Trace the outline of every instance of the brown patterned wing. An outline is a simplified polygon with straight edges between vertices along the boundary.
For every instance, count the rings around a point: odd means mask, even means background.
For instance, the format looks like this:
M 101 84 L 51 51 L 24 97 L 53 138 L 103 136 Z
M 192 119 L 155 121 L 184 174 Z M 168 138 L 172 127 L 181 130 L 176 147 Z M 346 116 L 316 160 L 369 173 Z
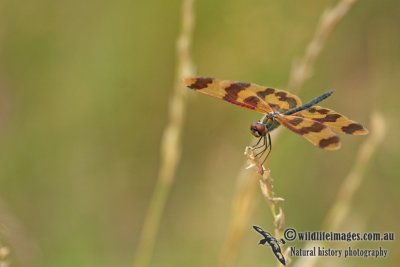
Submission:
M 260 86 L 249 83 L 234 82 L 225 80 L 220 80 L 212 78 L 196 77 L 191 78 L 187 78 L 183 80 L 184 85 L 189 88 L 204 94 L 219 98 L 236 105 L 256 111 L 262 113 L 267 113 L 275 111 L 254 91 Z
M 270 105 L 273 109 L 277 111 L 284 112 L 294 108 L 302 105 L 301 99 L 297 96 L 293 94 L 286 91 L 268 87 L 261 86 L 254 83 L 251 89 L 261 98 Z
M 335 132 L 338 133 L 344 133 L 354 135 L 364 135 L 368 134 L 368 130 L 363 126 L 361 124 L 351 120 L 333 110 L 319 106 L 314 106 L 308 109 L 292 114 L 298 116 L 311 119 L 318 122 L 325 124 Z
M 292 131 L 302 136 L 315 145 L 327 150 L 335 150 L 339 149 L 341 145 L 339 137 L 329 128 L 325 125 L 317 121 L 310 119 L 293 115 L 282 115 L 277 117 L 278 122 L 287 128 Z

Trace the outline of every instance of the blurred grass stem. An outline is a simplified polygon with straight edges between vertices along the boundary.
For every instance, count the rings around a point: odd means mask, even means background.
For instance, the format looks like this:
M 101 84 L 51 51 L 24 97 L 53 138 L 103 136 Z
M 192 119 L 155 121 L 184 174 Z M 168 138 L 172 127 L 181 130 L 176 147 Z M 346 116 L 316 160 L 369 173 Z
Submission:
M 340 187 L 334 204 L 328 213 L 323 224 L 323 229 L 330 231 L 334 231 L 339 229 L 341 225 L 346 219 L 348 217 L 353 197 L 361 184 L 364 177 L 364 174 L 374 153 L 384 139 L 386 132 L 386 124 L 383 116 L 379 112 L 375 111 L 371 116 L 371 132 L 367 140 L 363 144 L 359 150 L 354 165 Z
M 299 60 L 295 60 L 289 78 L 289 87 L 292 92 L 298 93 L 305 81 L 311 77 L 313 68 L 318 57 L 321 53 L 328 38 L 335 27 L 347 13 L 357 0 L 341 0 L 335 7 L 326 9 L 320 18 L 315 34 L 307 47 L 304 56 Z M 255 197 L 247 194 L 256 194 L 255 190 L 245 189 L 247 190 L 241 190 L 236 194 L 243 194 L 243 196 L 237 195 L 233 204 L 234 205 L 230 227 L 220 255 L 219 266 L 234 266 L 235 260 L 239 252 L 240 246 L 245 229 L 247 229 L 247 221 L 250 217 L 252 213 L 254 205 L 245 205 L 240 201 L 246 201 L 249 199 L 255 199 Z M 268 195 L 262 190 L 265 198 L 266 198 L 274 218 L 275 234 L 277 235 L 284 226 L 284 216 L 281 207 L 278 214 L 276 203 L 268 201 Z M 255 180 L 256 173 L 248 172 L 240 172 L 237 180 L 240 182 L 244 180 Z M 268 186 L 271 188 L 270 192 L 272 195 L 272 184 L 268 185 L 271 181 L 270 176 L 267 180 L 263 178 L 260 181 L 261 188 Z M 281 131 L 278 128 L 272 135 L 275 144 Z M 248 186 L 256 183 L 249 182 L 244 184 Z
M 346 220 L 350 212 L 353 198 L 363 180 L 365 172 L 376 150 L 384 139 L 386 132 L 386 124 L 383 116 L 379 112 L 375 111 L 371 116 L 371 123 L 370 121 L 371 128 L 369 137 L 364 142 L 358 151 L 355 162 L 349 173 L 343 181 L 338 191 L 336 199 L 324 220 L 322 230 L 337 232 L 341 230 L 341 226 Z M 311 267 L 316 265 L 320 258 L 321 257 L 303 257 L 298 260 L 294 266 L 299 267 Z M 310 242 L 305 245 L 305 247 L 309 248 L 317 246 L 323 246 L 323 243 Z
M 181 150 L 180 143 L 182 129 L 186 105 L 186 91 L 181 84 L 181 80 L 185 77 L 194 75 L 193 66 L 189 52 L 192 40 L 192 36 L 194 25 L 194 12 L 193 10 L 194 0 L 183 0 L 182 5 L 182 23 L 180 35 L 177 41 L 177 53 L 178 59 L 174 89 L 173 95 L 169 104 L 168 119 L 168 123 L 163 133 L 160 152 L 161 159 L 160 168 L 154 191 L 149 206 L 137 248 L 133 266 L 136 267 L 145 267 L 149 265 L 151 260 L 162 215 L 171 188 L 175 179 L 176 170 L 179 163 Z
M 297 92 L 301 88 L 305 81 L 311 77 L 313 73 L 313 67 L 318 57 L 323 49 L 326 42 L 331 33 L 335 27 L 343 18 L 357 1 L 358 0 L 341 0 L 335 7 L 326 9 L 320 18 L 316 31 L 312 39 L 308 45 L 305 53 L 300 60 L 295 60 L 290 75 L 288 88 L 293 92 Z
M 257 189 L 257 173 L 243 168 L 239 174 L 238 178 L 239 182 L 237 189 L 238 190 L 234 198 L 232 208 L 232 215 L 228 229 L 227 237 L 224 242 L 219 260 L 219 266 L 233 266 L 236 261 L 237 256 L 237 252 L 240 248 L 240 244 L 243 239 L 244 232 L 247 227 L 247 223 L 248 219 L 251 215 L 254 208 Z

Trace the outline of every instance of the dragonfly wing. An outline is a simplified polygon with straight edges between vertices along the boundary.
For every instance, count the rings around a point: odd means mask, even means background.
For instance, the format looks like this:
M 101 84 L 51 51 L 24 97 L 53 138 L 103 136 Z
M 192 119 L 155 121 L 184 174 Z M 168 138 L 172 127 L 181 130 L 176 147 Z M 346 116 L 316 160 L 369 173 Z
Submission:
M 250 83 L 235 82 L 231 81 L 214 79 L 215 78 L 194 77 L 184 79 L 183 82 L 188 88 L 195 90 L 204 94 L 219 98 L 236 105 L 249 109 L 262 113 L 267 113 L 275 111 L 264 100 L 264 99 L 257 95 L 254 87 L 258 86 Z
M 275 110 L 282 112 L 284 112 L 302 105 L 301 99 L 297 96 L 293 94 L 286 91 L 254 84 L 251 89 L 252 90 Z
M 286 116 L 282 115 L 276 118 L 280 124 L 284 126 L 290 130 L 302 136 L 315 145 L 327 150 L 335 150 L 340 148 L 340 139 L 330 128 L 323 124 L 317 121 L 299 116 L 291 115 Z
M 286 264 L 286 262 L 281 250 L 281 249 L 278 243 L 275 241 L 276 242 L 272 242 L 270 245 L 273 252 L 279 261 L 284 265 Z
M 330 128 L 337 133 L 344 133 L 354 135 L 365 135 L 369 132 L 364 126 L 359 123 L 353 121 L 331 109 L 320 107 L 322 106 L 312 106 L 311 108 L 298 112 L 292 115 L 300 116 L 311 119 L 322 123 L 326 125 Z
M 259 227 L 254 225 L 253 228 L 259 233 L 264 236 L 265 232 L 262 228 Z

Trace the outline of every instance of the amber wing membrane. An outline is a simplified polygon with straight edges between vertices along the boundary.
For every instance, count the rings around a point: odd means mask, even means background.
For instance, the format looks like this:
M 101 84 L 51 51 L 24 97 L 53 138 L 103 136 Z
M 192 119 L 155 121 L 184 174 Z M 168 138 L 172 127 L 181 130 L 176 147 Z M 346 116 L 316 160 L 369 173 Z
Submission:
M 187 78 L 183 80 L 183 83 L 189 88 L 208 95 L 219 98 L 236 105 L 256 111 L 262 113 L 268 113 L 273 111 L 271 107 L 251 89 L 255 85 L 248 83 L 234 82 L 225 80 L 221 80 L 210 78 L 197 77 L 195 78 Z
M 301 99 L 297 96 L 293 94 L 286 91 L 268 87 L 258 85 L 254 84 L 251 89 L 260 97 L 266 102 L 276 111 L 284 112 L 302 105 Z
M 263 113 L 269 113 L 277 110 L 282 111 L 286 111 L 297 106 L 301 105 L 301 100 L 296 96 L 285 91 L 271 88 L 251 83 L 236 82 L 225 80 L 220 80 L 212 78 L 196 77 L 192 78 L 187 78 L 182 81 L 189 88 L 214 97 L 220 98 L 233 104 Z
M 292 131 L 302 136 L 315 145 L 327 150 L 335 150 L 340 148 L 340 139 L 330 128 L 323 124 L 317 121 L 299 116 L 291 115 L 286 116 L 282 115 L 277 117 L 279 123 L 287 128 Z
M 319 106 L 314 106 L 308 109 L 292 114 L 298 116 L 311 119 L 318 122 L 325 124 L 335 132 L 338 133 L 344 133 L 354 135 L 364 135 L 368 133 L 368 130 L 359 123 L 355 122 L 340 114 L 333 110 Z

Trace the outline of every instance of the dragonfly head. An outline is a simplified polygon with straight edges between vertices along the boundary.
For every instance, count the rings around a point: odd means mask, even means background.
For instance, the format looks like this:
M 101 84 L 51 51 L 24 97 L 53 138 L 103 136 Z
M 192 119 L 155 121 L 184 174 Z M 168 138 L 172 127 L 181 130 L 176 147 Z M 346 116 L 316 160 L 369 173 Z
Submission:
M 252 135 L 258 138 L 266 135 L 267 131 L 265 124 L 264 124 L 261 122 L 253 122 L 250 127 L 250 128 Z

